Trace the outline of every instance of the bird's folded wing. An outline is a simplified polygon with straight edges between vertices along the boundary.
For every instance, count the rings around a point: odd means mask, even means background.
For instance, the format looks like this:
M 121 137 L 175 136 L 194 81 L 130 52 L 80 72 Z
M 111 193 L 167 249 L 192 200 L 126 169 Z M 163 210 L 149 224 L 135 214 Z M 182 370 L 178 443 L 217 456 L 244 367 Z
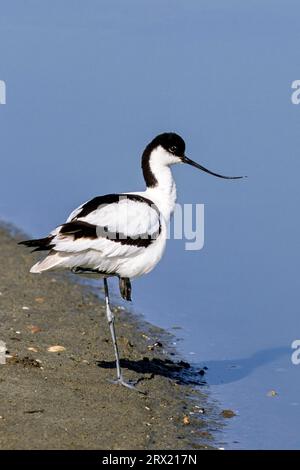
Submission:
M 92 249 L 99 251 L 106 257 L 121 256 L 127 257 L 139 253 L 156 240 L 161 230 L 161 223 L 159 211 L 149 200 L 140 196 L 128 194 L 130 195 L 110 195 L 96 198 L 82 205 L 71 214 L 66 223 L 57 228 L 51 235 L 55 237 L 51 241 L 54 246 L 53 250 L 74 253 Z

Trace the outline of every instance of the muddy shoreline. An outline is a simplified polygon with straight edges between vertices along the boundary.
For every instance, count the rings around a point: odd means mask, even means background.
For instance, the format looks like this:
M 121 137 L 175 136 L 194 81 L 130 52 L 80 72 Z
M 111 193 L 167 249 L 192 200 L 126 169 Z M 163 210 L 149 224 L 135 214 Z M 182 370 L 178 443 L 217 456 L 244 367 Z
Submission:
M 174 357 L 163 347 L 168 338 L 161 329 L 139 321 L 120 307 L 115 307 L 117 332 L 119 340 L 125 378 L 139 380 L 138 387 L 148 395 L 143 395 L 109 383 L 107 379 L 114 378 L 114 357 L 103 303 L 93 290 L 77 282 L 69 275 L 49 273 L 41 275 L 30 275 L 28 271 L 37 257 L 15 243 L 22 235 L 9 233 L 5 226 L 0 231 L 1 262 L 0 267 L 0 340 L 5 342 L 8 353 L 5 364 L 0 364 L 0 449 L 175 449 L 208 448 L 214 444 L 211 432 L 217 425 L 205 395 L 195 391 L 192 385 L 181 381 L 179 377 L 182 371 L 189 374 L 187 364 L 174 362 Z M 151 349 L 156 342 L 160 344 Z

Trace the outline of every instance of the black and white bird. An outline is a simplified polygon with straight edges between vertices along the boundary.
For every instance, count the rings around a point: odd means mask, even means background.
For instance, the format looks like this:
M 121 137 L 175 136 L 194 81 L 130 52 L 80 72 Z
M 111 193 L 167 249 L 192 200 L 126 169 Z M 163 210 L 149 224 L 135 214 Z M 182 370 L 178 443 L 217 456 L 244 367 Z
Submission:
M 142 155 L 142 169 L 147 189 L 141 192 L 115 193 L 97 197 L 83 204 L 72 212 L 66 222 L 56 228 L 45 238 L 19 242 L 38 251 L 48 251 L 47 256 L 32 267 L 30 273 L 37 273 L 57 269 L 67 269 L 77 273 L 97 273 L 104 281 L 107 319 L 109 324 L 116 360 L 117 378 L 115 382 L 130 388 L 134 387 L 133 383 L 125 382 L 122 375 L 114 324 L 114 316 L 110 307 L 108 284 L 107 278 L 116 275 L 119 279 L 120 293 L 125 300 L 131 300 L 131 279 L 150 272 L 160 260 L 165 249 L 167 236 L 167 227 L 176 202 L 176 188 L 170 167 L 177 163 L 185 163 L 220 178 L 237 179 L 243 177 L 228 177 L 212 172 L 185 156 L 185 141 L 176 133 L 163 133 L 154 138 L 146 147 Z

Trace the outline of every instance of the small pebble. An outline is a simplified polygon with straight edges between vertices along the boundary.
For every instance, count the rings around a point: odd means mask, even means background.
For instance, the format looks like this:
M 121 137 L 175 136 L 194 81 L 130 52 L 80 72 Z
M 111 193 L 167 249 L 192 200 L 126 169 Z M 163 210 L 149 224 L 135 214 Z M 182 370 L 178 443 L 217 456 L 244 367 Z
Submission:
M 201 414 L 205 414 L 205 409 L 196 405 L 195 408 L 197 413 Z
M 185 425 L 189 425 L 190 423 L 190 419 L 187 415 L 183 417 L 183 424 Z
M 160 342 L 156 342 L 153 344 L 148 346 L 147 349 L 150 351 L 154 350 L 155 348 L 159 348 L 163 347 L 162 343 Z
M 275 390 L 271 390 L 267 392 L 267 396 L 270 397 L 274 397 L 278 395 L 278 394 Z
M 25 306 L 23 306 L 22 309 L 25 310 L 29 310 L 29 307 Z
M 224 418 L 232 418 L 237 415 L 236 414 L 233 410 L 227 409 L 226 409 L 222 411 L 221 414 Z
M 35 325 L 28 325 L 26 328 L 33 334 L 37 333 L 41 331 L 41 328 Z

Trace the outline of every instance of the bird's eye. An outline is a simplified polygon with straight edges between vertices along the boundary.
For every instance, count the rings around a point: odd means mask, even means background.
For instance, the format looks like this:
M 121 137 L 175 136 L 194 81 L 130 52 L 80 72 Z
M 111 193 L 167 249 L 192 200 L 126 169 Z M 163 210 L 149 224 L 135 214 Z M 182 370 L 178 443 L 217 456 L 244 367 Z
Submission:
M 177 150 L 177 147 L 175 146 L 171 146 L 169 149 L 169 151 L 173 154 L 175 154 Z

